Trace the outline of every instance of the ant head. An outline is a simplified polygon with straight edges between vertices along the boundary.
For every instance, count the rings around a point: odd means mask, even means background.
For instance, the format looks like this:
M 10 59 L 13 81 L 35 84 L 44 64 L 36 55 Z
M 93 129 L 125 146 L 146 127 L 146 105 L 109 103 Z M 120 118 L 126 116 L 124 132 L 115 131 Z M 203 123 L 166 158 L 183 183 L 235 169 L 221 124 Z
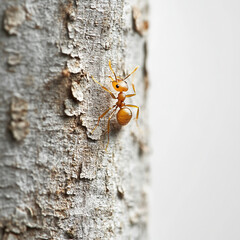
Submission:
M 109 67 L 113 74 L 114 74 L 115 80 L 110 76 L 109 75 L 110 80 L 111 78 L 112 84 L 115 90 L 119 92 L 128 91 L 128 86 L 126 81 L 125 80 L 131 75 L 139 68 L 137 67 L 129 74 L 124 78 L 122 80 L 119 76 L 118 78 L 117 76 L 113 70 L 111 65 L 111 61 L 109 59 Z
M 128 83 L 127 85 L 126 81 L 119 79 L 115 80 L 117 81 L 112 81 L 112 85 L 115 90 L 119 92 L 128 91 Z

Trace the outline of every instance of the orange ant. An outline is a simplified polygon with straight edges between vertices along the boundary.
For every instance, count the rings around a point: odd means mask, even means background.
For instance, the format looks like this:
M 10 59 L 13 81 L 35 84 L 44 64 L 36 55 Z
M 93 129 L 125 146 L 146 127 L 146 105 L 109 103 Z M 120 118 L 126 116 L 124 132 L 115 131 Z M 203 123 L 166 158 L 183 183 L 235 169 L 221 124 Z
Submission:
M 107 149 L 109 142 L 110 122 L 111 118 L 118 108 L 119 108 L 119 110 L 116 115 L 118 123 L 121 125 L 127 125 L 131 119 L 132 117 L 132 113 L 130 109 L 127 107 L 132 107 L 137 108 L 136 121 L 138 120 L 139 112 L 139 107 L 134 105 L 126 105 L 124 101 L 125 101 L 125 98 L 132 97 L 136 95 L 135 87 L 132 80 L 132 86 L 134 93 L 132 94 L 127 94 L 127 96 L 124 92 L 128 91 L 128 85 L 126 81 L 125 80 L 131 75 L 139 68 L 137 67 L 129 74 L 124 78 L 117 77 L 111 66 L 111 62 L 109 59 L 109 67 L 115 78 L 115 81 L 111 76 L 107 76 L 111 79 L 113 88 L 119 93 L 117 97 L 109 90 L 100 83 L 99 82 L 95 80 L 93 76 L 91 76 L 94 81 L 98 84 L 106 91 L 110 94 L 113 99 L 117 99 L 117 102 L 113 106 L 106 110 L 103 114 L 99 116 L 98 121 L 95 127 L 92 131 L 92 134 L 99 124 L 101 118 L 103 118 L 112 108 L 113 110 L 108 119 L 108 128 L 107 126 L 108 134 L 108 140 L 107 145 L 105 150 L 108 150 Z

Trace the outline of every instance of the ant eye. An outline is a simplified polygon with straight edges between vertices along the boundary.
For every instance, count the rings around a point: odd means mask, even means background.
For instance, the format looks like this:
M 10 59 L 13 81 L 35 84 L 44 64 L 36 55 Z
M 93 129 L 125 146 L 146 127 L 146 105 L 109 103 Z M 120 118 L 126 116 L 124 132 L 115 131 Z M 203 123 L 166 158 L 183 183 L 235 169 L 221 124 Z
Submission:
M 119 88 L 119 85 L 117 83 L 116 88 Z

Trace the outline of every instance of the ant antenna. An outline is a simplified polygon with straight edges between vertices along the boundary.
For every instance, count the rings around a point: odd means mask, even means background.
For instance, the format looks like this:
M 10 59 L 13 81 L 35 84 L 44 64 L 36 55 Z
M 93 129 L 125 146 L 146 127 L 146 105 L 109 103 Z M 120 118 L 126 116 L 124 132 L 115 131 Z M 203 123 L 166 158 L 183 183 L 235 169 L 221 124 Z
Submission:
M 107 77 L 111 79 L 111 81 L 114 81 L 114 79 L 110 76 Z
M 138 68 L 137 66 L 131 73 L 126 76 L 123 80 L 127 79 L 127 78 L 135 72 Z
M 117 79 L 116 75 L 112 68 L 111 64 L 111 60 L 109 60 L 109 67 L 112 72 L 114 74 L 116 81 Z

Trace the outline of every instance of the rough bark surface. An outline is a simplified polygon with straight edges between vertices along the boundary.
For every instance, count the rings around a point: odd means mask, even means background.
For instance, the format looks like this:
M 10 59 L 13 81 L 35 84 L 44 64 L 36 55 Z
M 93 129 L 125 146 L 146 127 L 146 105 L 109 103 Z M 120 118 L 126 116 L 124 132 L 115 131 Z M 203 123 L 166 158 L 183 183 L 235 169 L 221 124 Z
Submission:
M 30 239 L 147 239 L 147 209 L 148 163 L 145 152 L 147 147 L 146 106 L 147 73 L 146 68 L 146 55 L 147 5 L 146 1 L 103 0 L 95 1 L 23 0 L 25 1 L 3 0 L 0 5 L 0 17 L 2 25 L 0 32 L 0 91 L 1 95 L 0 110 L 0 225 L 0 240 Z M 99 128 L 92 134 L 91 132 L 100 114 L 114 103 L 109 94 L 101 89 L 90 77 L 92 75 L 105 86 L 110 88 L 108 77 L 111 73 L 108 67 L 109 58 L 118 76 L 124 76 L 136 67 L 140 66 L 135 77 L 137 96 L 127 101 L 140 106 L 140 131 L 133 121 L 121 129 L 114 118 L 111 122 L 110 144 L 107 153 L 104 149 L 107 139 L 106 130 L 107 118 L 101 121 Z

